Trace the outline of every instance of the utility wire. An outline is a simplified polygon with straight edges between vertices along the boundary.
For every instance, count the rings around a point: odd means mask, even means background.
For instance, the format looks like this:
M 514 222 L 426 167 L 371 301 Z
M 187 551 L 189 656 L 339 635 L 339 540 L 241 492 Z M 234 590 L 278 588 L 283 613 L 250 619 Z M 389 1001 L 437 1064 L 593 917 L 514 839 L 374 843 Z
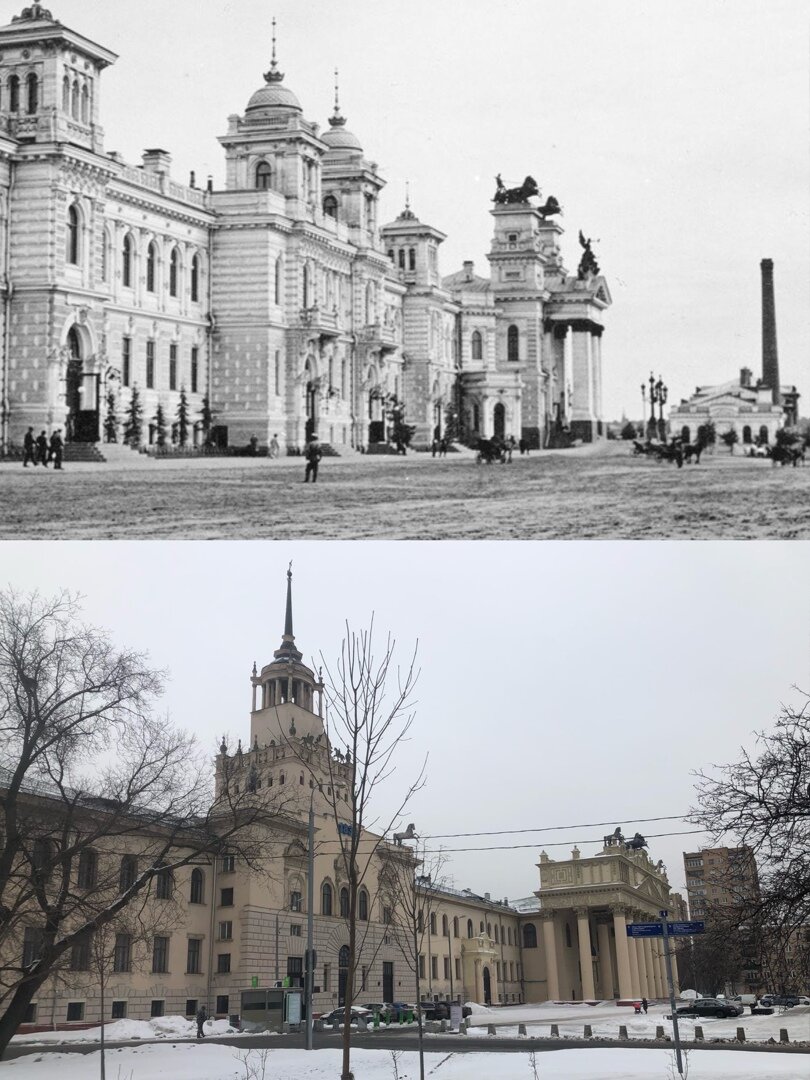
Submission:
M 577 825 L 555 826 L 547 826 L 535 828 L 512 829 L 476 832 L 468 832 L 449 834 L 426 834 L 425 839 L 435 839 L 462 838 L 480 836 L 512 835 L 536 832 L 565 831 L 580 828 L 601 827 L 615 824 L 615 819 L 611 821 L 582 823 Z M 686 820 L 685 815 L 672 815 L 668 816 L 626 819 L 635 824 L 641 824 L 660 821 L 681 820 Z

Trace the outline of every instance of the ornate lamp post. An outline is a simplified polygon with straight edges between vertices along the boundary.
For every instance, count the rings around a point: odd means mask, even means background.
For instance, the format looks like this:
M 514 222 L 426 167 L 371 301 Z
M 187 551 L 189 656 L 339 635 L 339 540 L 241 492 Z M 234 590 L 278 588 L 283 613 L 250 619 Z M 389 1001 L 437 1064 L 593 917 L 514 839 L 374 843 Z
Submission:
M 642 381 L 641 385 L 642 407 L 642 428 L 640 433 L 643 438 L 645 424 L 646 412 L 646 383 Z
M 666 427 L 663 415 L 663 409 L 668 397 L 668 389 L 659 375 L 658 383 L 656 383 L 657 397 L 659 405 L 659 437 L 662 442 L 666 440 Z
M 656 382 L 652 371 L 648 380 L 649 384 L 650 417 L 647 426 L 647 435 L 648 439 L 652 439 L 656 438 L 657 432 L 657 426 L 655 413 L 656 393 Z

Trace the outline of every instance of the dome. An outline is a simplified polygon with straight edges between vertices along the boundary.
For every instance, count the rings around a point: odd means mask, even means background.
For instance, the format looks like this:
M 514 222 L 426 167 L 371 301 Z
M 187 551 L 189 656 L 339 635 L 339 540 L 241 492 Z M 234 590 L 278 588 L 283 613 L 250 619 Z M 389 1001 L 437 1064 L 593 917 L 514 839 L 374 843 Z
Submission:
M 302 108 L 295 94 L 279 81 L 268 82 L 253 94 L 245 110 L 245 116 L 251 116 L 263 113 L 268 110 L 283 109 L 289 109 L 301 112 Z
M 321 137 L 323 142 L 328 146 L 330 151 L 350 151 L 362 153 L 362 147 L 357 137 L 344 127 L 333 126 L 330 130 L 324 133 Z

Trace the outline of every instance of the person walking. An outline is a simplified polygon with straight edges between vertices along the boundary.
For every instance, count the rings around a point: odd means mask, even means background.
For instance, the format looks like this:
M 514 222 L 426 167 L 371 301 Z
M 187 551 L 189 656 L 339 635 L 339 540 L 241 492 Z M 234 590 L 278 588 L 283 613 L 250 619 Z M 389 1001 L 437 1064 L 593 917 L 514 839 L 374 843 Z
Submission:
M 196 1013 L 197 1034 L 197 1038 L 201 1039 L 205 1037 L 203 1028 L 204 1024 L 208 1019 L 208 1014 L 204 1005 L 200 1005 Z
M 64 445 L 60 430 L 56 429 L 51 435 L 50 444 L 50 456 L 54 463 L 54 470 L 61 470 L 62 468 Z
M 317 482 L 318 469 L 319 463 L 322 457 L 322 450 L 316 434 L 313 434 L 310 439 L 305 450 L 306 461 L 305 474 L 305 482 L 309 482 L 311 474 L 313 483 Z
M 49 454 L 49 445 L 47 436 L 44 429 L 36 440 L 37 456 L 37 463 L 41 463 L 47 469 Z
M 645 1015 L 647 1014 L 648 1010 L 648 1000 L 644 996 L 641 1002 L 641 1006 Z
M 29 461 L 36 467 L 37 461 L 35 452 L 36 448 L 36 441 L 33 434 L 34 429 L 30 426 L 24 437 L 24 442 L 23 446 L 24 450 L 23 466 L 27 467 Z
M 278 459 L 280 452 L 280 445 L 278 439 L 278 435 L 274 434 L 271 440 L 269 448 L 269 454 L 272 459 Z

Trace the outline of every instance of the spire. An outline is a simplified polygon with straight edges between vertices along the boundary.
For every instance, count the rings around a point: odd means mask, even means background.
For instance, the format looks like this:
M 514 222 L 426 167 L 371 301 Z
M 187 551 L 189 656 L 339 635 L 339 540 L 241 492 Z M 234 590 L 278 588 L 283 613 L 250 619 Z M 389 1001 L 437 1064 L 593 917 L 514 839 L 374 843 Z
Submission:
M 274 658 L 300 661 L 303 655 L 295 648 L 293 628 L 292 599 L 292 562 L 290 562 L 287 574 L 287 587 L 284 631 L 280 648 L 274 652 Z
M 276 22 L 275 17 L 272 20 L 272 50 L 270 70 L 264 74 L 265 81 L 268 83 L 282 82 L 284 76 L 283 72 L 279 71 L 276 56 Z
M 346 119 L 340 114 L 339 97 L 339 73 L 337 67 L 334 72 L 335 76 L 335 100 L 333 116 L 329 118 L 328 122 L 332 128 L 343 127 L 346 123 Z
M 397 220 L 416 220 L 416 216 L 411 209 L 410 202 L 409 181 L 406 179 L 406 188 L 405 207 L 402 213 L 398 216 Z

